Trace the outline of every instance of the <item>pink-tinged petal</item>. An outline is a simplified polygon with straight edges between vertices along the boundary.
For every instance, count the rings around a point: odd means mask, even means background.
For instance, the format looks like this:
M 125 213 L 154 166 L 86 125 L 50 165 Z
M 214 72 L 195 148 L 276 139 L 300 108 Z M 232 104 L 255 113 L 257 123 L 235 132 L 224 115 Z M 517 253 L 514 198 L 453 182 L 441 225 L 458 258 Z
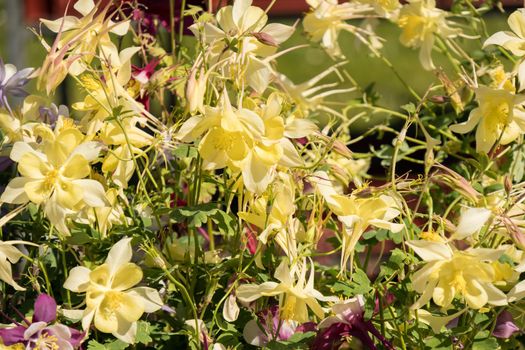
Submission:
M 514 324 L 513 319 L 511 313 L 505 310 L 499 314 L 496 321 L 496 325 L 492 333 L 492 335 L 498 338 L 507 339 L 511 337 L 515 333 L 521 330 Z
M 47 324 L 46 322 L 34 322 L 30 324 L 30 325 L 24 332 L 24 339 L 27 340 L 31 340 L 32 338 L 36 338 L 43 329 L 46 328 Z
M 53 298 L 46 294 L 40 294 L 37 298 L 34 305 L 34 309 L 33 322 L 43 322 L 50 323 L 56 320 L 57 308 L 57 304 Z

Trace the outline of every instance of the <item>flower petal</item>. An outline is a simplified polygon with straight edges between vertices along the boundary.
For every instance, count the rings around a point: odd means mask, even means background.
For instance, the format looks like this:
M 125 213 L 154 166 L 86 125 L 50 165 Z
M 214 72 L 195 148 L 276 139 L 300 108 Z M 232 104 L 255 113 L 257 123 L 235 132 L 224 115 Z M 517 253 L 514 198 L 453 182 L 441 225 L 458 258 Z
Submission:
M 57 311 L 57 305 L 54 299 L 50 296 L 46 294 L 40 294 L 37 298 L 34 305 L 34 312 L 32 320 L 33 322 L 37 322 L 42 321 L 46 323 L 51 323 L 56 319 Z
M 132 255 L 131 238 L 127 237 L 122 239 L 113 246 L 108 254 L 105 262 L 109 265 L 111 274 L 115 273 L 121 266 L 130 262 Z
M 65 288 L 71 291 L 78 293 L 82 293 L 86 291 L 89 285 L 90 281 L 90 276 L 91 270 L 85 267 L 81 266 L 77 266 L 72 269 L 69 273 L 69 275 L 63 286 Z

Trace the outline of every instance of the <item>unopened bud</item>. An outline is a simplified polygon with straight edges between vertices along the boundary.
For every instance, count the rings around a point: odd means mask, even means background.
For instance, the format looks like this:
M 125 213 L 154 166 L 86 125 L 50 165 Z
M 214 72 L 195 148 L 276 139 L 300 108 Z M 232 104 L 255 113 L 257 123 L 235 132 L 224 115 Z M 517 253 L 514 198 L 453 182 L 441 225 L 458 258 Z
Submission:
M 353 158 L 352 157 L 352 153 L 345 144 L 340 141 L 336 140 L 333 144 L 333 148 L 336 152 L 345 157 L 349 159 Z
M 504 187 L 507 194 L 511 194 L 510 193 L 512 189 L 512 181 L 509 176 L 505 176 L 504 181 Z
M 440 104 L 448 102 L 449 98 L 447 96 L 439 95 L 434 95 L 429 98 L 430 101 L 437 104 Z
M 277 41 L 273 38 L 270 34 L 262 32 L 254 32 L 256 33 L 252 33 L 252 34 L 257 40 L 263 44 L 271 46 L 277 47 L 278 45 Z

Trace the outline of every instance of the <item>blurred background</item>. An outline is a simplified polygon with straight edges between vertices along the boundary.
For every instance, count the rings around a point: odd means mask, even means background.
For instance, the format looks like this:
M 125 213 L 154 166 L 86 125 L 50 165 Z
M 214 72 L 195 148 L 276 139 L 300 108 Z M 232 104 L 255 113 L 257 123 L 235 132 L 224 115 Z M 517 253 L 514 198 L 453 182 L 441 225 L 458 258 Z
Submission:
M 18 68 L 38 66 L 42 61 L 45 51 L 29 28 L 38 28 L 38 18 L 56 19 L 64 15 L 68 0 L 0 0 L 0 57 L 7 63 L 14 63 Z M 372 87 L 378 98 L 378 103 L 383 106 L 396 109 L 412 100 L 410 95 L 392 72 L 380 59 L 370 56 L 368 49 L 359 44 L 351 34 L 343 32 L 338 40 L 348 61 L 345 68 L 360 86 L 363 91 Z M 403 47 L 399 42 L 400 29 L 388 22 L 377 20 L 376 32 L 385 39 L 383 53 L 395 66 L 398 71 L 417 92 L 423 93 L 435 78 L 432 72 L 424 72 L 418 60 L 418 51 Z M 278 69 L 296 83 L 300 83 L 318 74 L 335 63 L 320 47 L 314 45 L 293 51 L 278 59 Z M 273 21 L 278 21 L 293 25 L 309 8 L 305 0 L 277 0 L 270 12 Z M 485 16 L 490 33 L 507 28 L 506 19 L 507 15 L 497 11 L 493 11 Z M 169 0 L 140 0 L 153 12 L 169 22 Z M 283 49 L 308 42 L 299 21 L 295 35 L 284 44 Z M 59 103 L 70 104 L 75 89 L 69 83 L 57 98 Z M 479 40 L 464 40 L 464 45 L 472 56 L 480 46 Z M 434 52 L 436 66 L 442 66 L 446 71 L 450 68 L 447 61 L 438 54 Z M 520 1 L 510 0 L 503 3 L 510 10 L 524 4 Z M 342 107 L 354 96 L 340 95 L 335 98 Z M 209 2 L 213 8 L 227 4 L 227 0 L 215 0 Z M 266 8 L 271 1 L 267 0 L 255 0 L 253 4 Z M 439 5 L 445 8 L 450 6 L 450 1 L 440 1 Z M 73 13 L 72 4 L 77 0 L 72 0 L 68 12 Z M 50 43 L 52 39 L 52 33 L 47 33 Z M 200 0 L 188 1 L 198 4 Z M 204 1 L 204 8 L 209 1 Z M 190 44 L 192 39 L 187 37 Z

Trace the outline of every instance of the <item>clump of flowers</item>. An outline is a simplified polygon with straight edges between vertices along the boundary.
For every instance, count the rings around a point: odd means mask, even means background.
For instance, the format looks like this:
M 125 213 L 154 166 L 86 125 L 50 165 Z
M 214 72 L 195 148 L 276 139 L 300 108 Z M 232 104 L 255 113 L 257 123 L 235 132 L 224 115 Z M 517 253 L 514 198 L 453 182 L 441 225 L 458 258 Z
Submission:
M 235 0 L 215 8 L 198 7 L 193 1 L 159 1 L 149 9 L 138 1 L 110 1 L 76 0 L 63 18 L 44 20 L 35 32 L 46 58 L 27 69 L 0 60 L 0 349 L 239 349 L 244 348 L 295 349 L 518 349 L 523 341 L 525 284 L 524 134 L 525 130 L 524 8 L 508 16 L 509 30 L 489 34 L 483 15 L 496 4 L 489 2 L 473 4 L 455 0 L 446 10 L 433 1 L 308 0 L 309 9 L 300 23 L 272 18 L 272 8 L 261 8 L 250 0 Z M 384 65 L 386 74 L 366 87 L 355 72 L 370 68 Z M 54 91 L 74 90 L 64 102 Z M 324 68 L 316 70 L 305 62 L 321 61 Z M 411 61 L 409 49 L 419 49 L 419 57 Z M 152 13 L 156 6 L 167 6 L 165 13 Z M 429 79 L 424 87 L 411 78 Z M 285 65 L 292 59 L 295 75 Z

